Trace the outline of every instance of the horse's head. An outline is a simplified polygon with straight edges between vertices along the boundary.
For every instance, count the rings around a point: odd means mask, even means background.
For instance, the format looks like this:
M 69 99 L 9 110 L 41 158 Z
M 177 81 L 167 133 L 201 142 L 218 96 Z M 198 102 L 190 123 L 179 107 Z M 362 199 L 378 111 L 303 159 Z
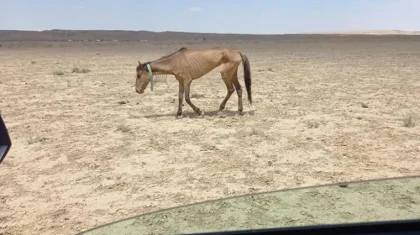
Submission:
M 144 93 L 144 91 L 151 79 L 149 74 L 146 68 L 145 69 L 145 65 L 141 64 L 139 60 L 138 64 L 139 63 L 136 69 L 136 77 L 135 88 L 136 92 L 140 94 Z

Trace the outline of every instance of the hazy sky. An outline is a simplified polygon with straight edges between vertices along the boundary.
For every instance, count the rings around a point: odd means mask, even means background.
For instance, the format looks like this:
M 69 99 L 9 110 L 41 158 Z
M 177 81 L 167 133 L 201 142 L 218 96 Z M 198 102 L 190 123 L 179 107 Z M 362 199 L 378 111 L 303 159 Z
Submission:
M 0 29 L 38 30 L 59 29 L 106 29 L 129 30 L 178 31 L 228 33 L 284 33 L 383 29 L 420 30 L 420 0 L 146 0 L 48 0 L 0 0 Z

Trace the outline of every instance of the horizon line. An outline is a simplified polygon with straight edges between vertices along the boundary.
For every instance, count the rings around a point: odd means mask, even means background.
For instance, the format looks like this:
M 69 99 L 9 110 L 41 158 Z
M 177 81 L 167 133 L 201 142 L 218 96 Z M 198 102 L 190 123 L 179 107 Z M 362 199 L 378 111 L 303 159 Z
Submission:
M 62 29 L 56 28 L 54 29 L 33 30 L 25 29 L 0 29 L 0 31 L 11 31 L 34 32 L 59 31 L 110 31 L 133 32 L 139 32 L 162 33 L 172 33 L 207 34 L 214 34 L 237 35 L 259 35 L 264 36 L 287 35 L 291 35 L 314 34 L 322 35 L 347 34 L 355 34 L 390 35 L 394 34 L 407 35 L 420 35 L 420 31 L 414 30 L 387 29 L 358 30 L 338 31 L 314 31 L 310 32 L 308 31 L 304 32 L 284 33 L 238 33 L 216 32 L 210 32 L 188 31 L 175 31 L 170 30 L 160 31 L 123 29 Z

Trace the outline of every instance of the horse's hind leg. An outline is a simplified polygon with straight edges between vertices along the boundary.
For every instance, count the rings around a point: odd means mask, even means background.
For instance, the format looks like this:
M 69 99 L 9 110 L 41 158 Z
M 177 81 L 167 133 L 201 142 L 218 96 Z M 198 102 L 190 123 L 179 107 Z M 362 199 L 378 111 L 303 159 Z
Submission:
M 224 81 L 227 88 L 227 94 L 226 96 L 220 105 L 219 110 L 220 111 L 224 110 L 227 102 L 235 90 L 233 85 L 232 84 L 230 77 L 228 77 L 226 73 L 222 73 L 222 75 L 223 81 Z
M 243 109 L 242 96 L 242 91 L 241 86 L 238 80 L 237 71 L 236 71 L 233 76 L 232 81 L 237 93 L 238 97 L 238 111 L 240 115 L 243 113 Z

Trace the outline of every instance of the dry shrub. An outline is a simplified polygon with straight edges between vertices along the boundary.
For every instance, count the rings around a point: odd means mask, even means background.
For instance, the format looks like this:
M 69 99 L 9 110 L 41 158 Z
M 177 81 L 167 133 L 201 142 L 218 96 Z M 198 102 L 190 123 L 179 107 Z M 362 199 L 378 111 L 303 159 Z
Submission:
M 53 75 L 61 76 L 65 74 L 65 72 L 61 70 L 57 70 L 53 72 Z
M 37 136 L 35 137 L 31 137 L 27 139 L 27 143 L 30 145 L 43 142 L 48 138 L 42 137 Z
M 72 73 L 87 73 L 91 72 L 91 70 L 87 68 L 81 68 L 75 67 L 72 69 Z
M 130 128 L 127 126 L 123 124 L 120 124 L 117 128 L 117 130 L 122 132 L 125 133 L 130 131 Z
M 413 118 L 413 115 L 412 114 L 408 114 L 402 119 L 403 123 L 403 126 L 406 127 L 414 127 L 415 125 Z

